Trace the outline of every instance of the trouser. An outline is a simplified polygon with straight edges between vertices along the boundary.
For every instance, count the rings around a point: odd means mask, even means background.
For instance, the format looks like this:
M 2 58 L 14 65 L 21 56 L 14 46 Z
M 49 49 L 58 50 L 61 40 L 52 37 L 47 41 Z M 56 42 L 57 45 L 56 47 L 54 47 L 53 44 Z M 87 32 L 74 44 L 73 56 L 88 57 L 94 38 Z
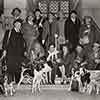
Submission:
M 55 67 L 54 69 L 53 67 L 51 74 L 51 80 L 53 84 L 55 83 L 56 71 Z
M 17 85 L 20 79 L 20 72 L 16 72 L 14 73 L 8 72 L 8 84 L 10 84 L 10 83 L 15 81 L 15 82 Z
M 20 79 L 21 72 L 19 71 L 20 72 L 16 72 L 15 75 L 15 81 L 17 85 Z
M 19 81 L 20 80 L 21 70 L 20 68 L 18 68 L 18 66 L 15 66 L 14 65 L 11 67 L 11 65 L 8 66 L 7 74 L 8 73 L 8 83 L 15 82 L 17 85 Z M 9 68 L 10 66 L 11 68 Z M 13 67 L 15 67 L 15 69 Z
M 57 72 L 57 65 L 55 64 L 53 64 L 53 66 L 51 74 L 51 80 L 54 85 L 55 81 L 55 80 Z
M 71 42 L 73 41 L 69 41 L 70 45 L 70 51 L 72 52 L 76 51 L 77 45 L 78 45 L 78 41 L 73 42 L 75 41 Z

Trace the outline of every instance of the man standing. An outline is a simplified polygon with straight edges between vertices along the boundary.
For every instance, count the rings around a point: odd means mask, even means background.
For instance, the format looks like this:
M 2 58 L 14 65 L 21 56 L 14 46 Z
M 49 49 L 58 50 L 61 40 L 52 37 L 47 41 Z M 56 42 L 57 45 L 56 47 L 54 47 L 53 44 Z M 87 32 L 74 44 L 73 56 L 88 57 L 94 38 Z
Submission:
M 73 10 L 73 12 L 72 10 L 68 18 L 65 23 L 65 39 L 68 40 L 66 41 L 70 43 L 72 47 L 72 51 L 75 51 L 75 49 L 77 46 L 79 42 L 79 32 L 81 23 L 78 17 L 77 16 L 77 12 Z
M 16 20 L 15 20 L 13 24 L 14 26 L 12 30 L 10 31 L 7 30 L 4 37 L 3 42 L 3 47 L 2 47 L 4 51 L 4 56 L 6 56 L 7 71 L 8 77 L 8 85 L 9 83 L 10 87 L 13 87 L 13 83 L 15 80 L 17 84 L 18 83 L 20 78 L 20 73 L 21 69 L 20 71 L 20 66 L 24 56 L 24 52 L 26 47 L 25 46 L 25 42 L 23 38 L 23 36 L 21 32 L 22 20 L 18 19 Z M 11 95 L 13 95 L 12 93 L 11 91 Z

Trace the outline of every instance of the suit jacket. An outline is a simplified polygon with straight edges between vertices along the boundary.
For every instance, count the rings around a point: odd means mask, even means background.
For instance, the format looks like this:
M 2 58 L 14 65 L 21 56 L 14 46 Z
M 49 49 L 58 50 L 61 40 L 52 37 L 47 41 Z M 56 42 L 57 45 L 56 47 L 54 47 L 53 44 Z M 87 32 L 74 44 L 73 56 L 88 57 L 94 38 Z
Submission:
M 69 42 L 73 45 L 77 45 L 79 41 L 79 36 L 80 24 L 81 24 L 79 19 L 77 18 L 74 24 L 70 18 L 68 18 L 65 23 L 65 29 L 64 27 L 65 31 L 65 39 L 68 40 L 69 40 Z

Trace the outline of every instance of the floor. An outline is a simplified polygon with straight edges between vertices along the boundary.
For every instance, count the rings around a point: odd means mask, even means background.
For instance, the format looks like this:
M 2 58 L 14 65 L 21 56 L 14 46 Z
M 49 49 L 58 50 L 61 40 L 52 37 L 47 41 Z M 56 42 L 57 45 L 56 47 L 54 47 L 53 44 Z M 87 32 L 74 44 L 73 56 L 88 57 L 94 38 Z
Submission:
M 11 97 L 10 96 L 8 97 L 0 96 L 0 100 L 100 100 L 100 96 L 96 96 L 92 95 L 91 96 L 84 94 L 84 95 L 77 93 L 73 92 L 69 92 L 65 89 L 42 89 L 42 92 L 39 94 L 32 94 L 29 88 L 27 88 L 23 89 L 25 88 L 21 89 L 23 88 L 17 90 L 15 95 Z

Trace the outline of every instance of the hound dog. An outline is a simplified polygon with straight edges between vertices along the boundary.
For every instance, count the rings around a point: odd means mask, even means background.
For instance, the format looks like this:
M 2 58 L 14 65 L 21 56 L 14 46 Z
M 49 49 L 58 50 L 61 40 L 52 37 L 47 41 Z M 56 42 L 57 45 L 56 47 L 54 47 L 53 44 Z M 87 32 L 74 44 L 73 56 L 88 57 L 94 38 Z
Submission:
M 70 86 L 70 90 L 78 92 L 83 93 L 85 92 L 87 87 L 90 82 L 90 73 L 85 71 L 85 69 L 84 68 L 80 68 L 79 71 L 74 72 L 74 74 L 72 74 Z
M 87 86 L 87 93 L 90 95 L 94 93 L 98 95 L 100 93 L 100 72 L 99 71 L 95 71 L 95 74 L 94 73 L 93 71 L 92 73 L 90 72 L 91 74 L 93 74 L 93 75 L 91 75 L 91 81 L 90 84 L 88 84 L 88 86 Z M 95 74 L 97 74 L 95 75 Z M 94 76 L 92 77 L 92 76 Z M 97 76 L 96 75 L 97 75 Z M 93 78 L 94 77 L 94 78 Z
M 32 93 L 40 92 L 40 86 L 43 79 L 43 75 L 44 71 L 41 65 L 38 65 L 34 70 L 34 77 L 32 83 Z
M 47 74 L 50 70 L 51 72 L 51 68 L 46 62 L 42 61 L 41 60 L 40 64 L 37 65 L 34 70 L 34 77 L 32 83 L 32 93 L 40 92 L 41 91 L 41 87 L 40 87 L 42 83 L 43 81 L 44 83 L 47 82 L 48 78 L 47 80 Z M 45 78 L 44 76 L 45 74 Z M 42 62 L 42 63 L 41 64 L 41 62 Z
M 79 92 L 80 90 L 80 83 L 81 83 L 80 79 L 80 75 L 79 71 L 75 71 L 77 72 L 74 72 L 74 74 L 72 74 L 70 82 L 70 85 L 68 91 L 72 91 Z
M 36 92 L 37 90 L 40 91 L 40 86 L 43 80 L 44 84 L 45 82 L 44 81 L 48 80 L 44 78 L 46 77 L 42 76 L 47 73 L 47 72 L 51 70 L 48 64 L 46 63 L 43 62 L 45 61 L 41 61 L 31 62 L 29 60 L 28 64 L 23 63 L 22 65 L 22 69 L 21 76 L 20 80 L 18 84 L 18 89 L 20 85 L 27 76 L 27 82 L 31 84 L 32 84 L 32 93 Z

